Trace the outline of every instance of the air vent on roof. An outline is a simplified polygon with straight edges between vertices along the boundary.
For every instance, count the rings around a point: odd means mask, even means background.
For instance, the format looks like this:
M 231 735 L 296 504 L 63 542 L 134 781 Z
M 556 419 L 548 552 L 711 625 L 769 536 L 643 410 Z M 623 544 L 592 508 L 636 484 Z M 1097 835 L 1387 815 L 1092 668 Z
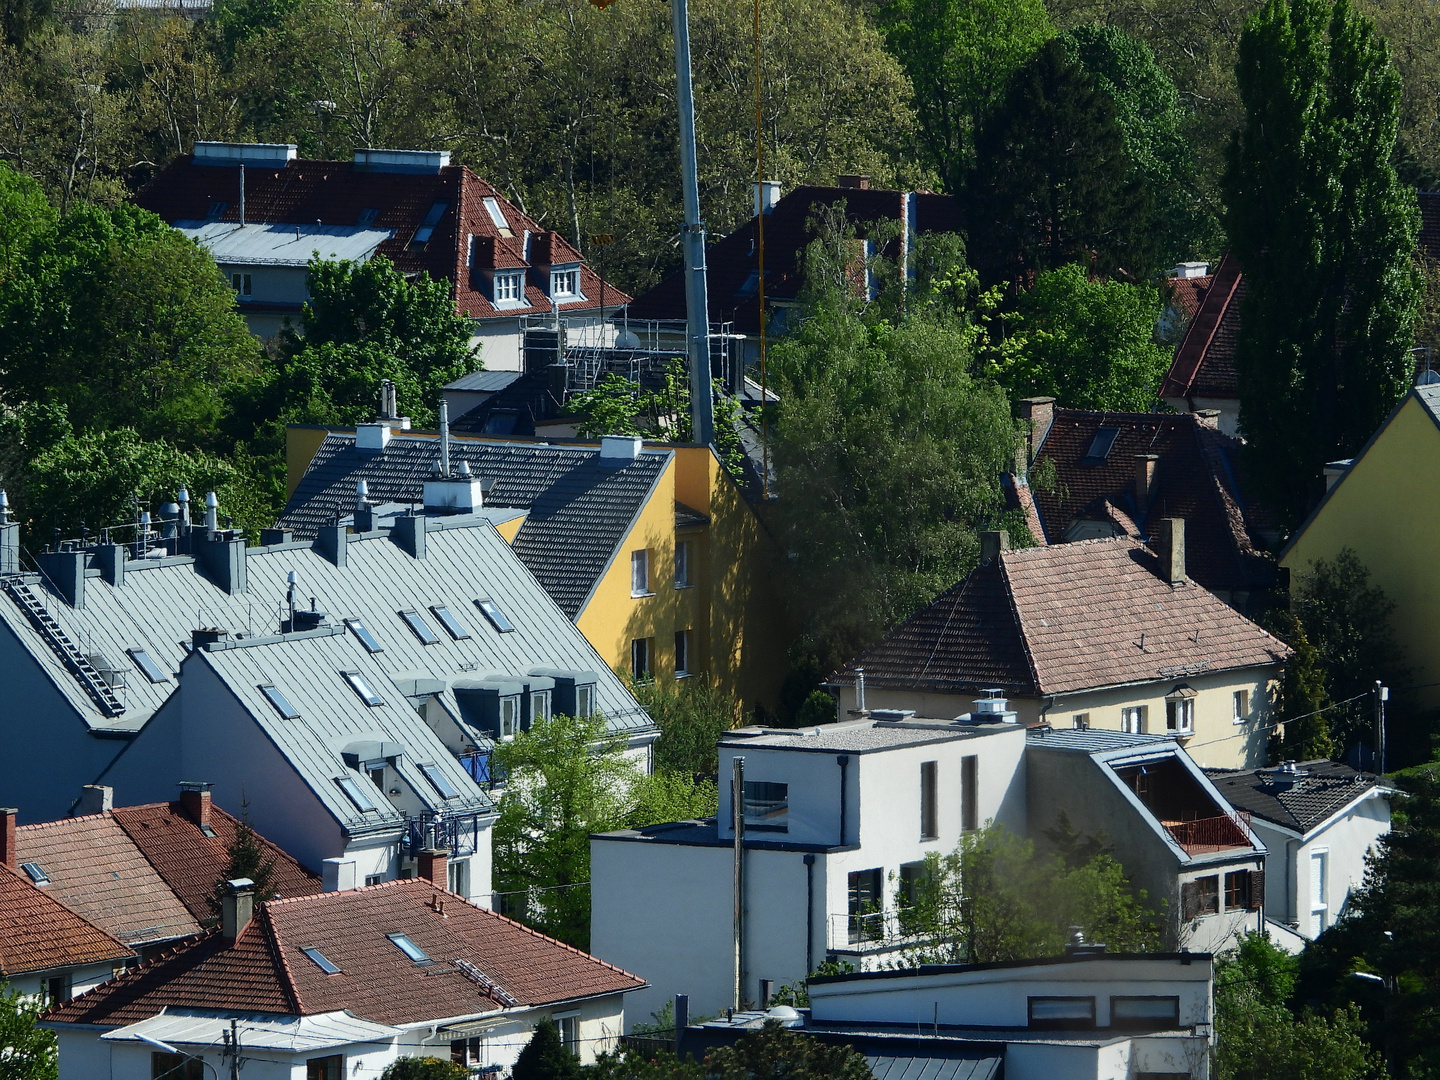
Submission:
M 219 166 L 247 164 L 283 168 L 297 156 L 297 144 L 236 143 L 216 142 L 195 142 L 194 147 L 194 162 L 200 165 Z
M 387 149 L 361 148 L 354 151 L 354 168 L 359 171 L 391 173 L 432 174 L 449 165 L 451 154 L 446 151 L 391 150 Z

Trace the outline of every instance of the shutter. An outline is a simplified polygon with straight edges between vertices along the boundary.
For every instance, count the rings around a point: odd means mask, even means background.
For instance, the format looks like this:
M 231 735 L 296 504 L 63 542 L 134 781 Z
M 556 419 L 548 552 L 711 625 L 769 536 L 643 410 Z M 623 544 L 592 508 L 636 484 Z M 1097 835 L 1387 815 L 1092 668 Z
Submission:
M 1199 916 L 1201 903 L 1201 887 L 1198 881 L 1183 883 L 1181 888 L 1182 908 L 1182 917 L 1186 920 L 1194 919 Z
M 1249 895 L 1248 909 L 1253 910 L 1260 910 L 1264 908 L 1265 890 L 1265 870 L 1250 870 Z

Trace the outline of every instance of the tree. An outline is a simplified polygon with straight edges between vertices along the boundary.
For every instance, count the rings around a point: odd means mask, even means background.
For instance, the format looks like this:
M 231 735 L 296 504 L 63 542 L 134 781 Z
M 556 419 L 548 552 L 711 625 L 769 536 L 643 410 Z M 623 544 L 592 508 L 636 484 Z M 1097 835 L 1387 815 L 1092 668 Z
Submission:
M 696 819 L 701 820 L 715 815 L 718 807 L 718 787 L 714 779 L 657 768 L 653 774 L 641 778 L 635 783 L 625 824 L 632 829 L 661 823 Z
M 761 1076 L 771 1080 L 870 1080 L 872 1073 L 865 1058 L 849 1046 L 838 1046 L 824 1042 L 804 1032 L 785 1029 L 778 1021 L 768 1020 L 760 1030 L 745 1033 L 732 1046 L 713 1048 L 704 1061 L 707 1080 L 752 1080 Z
M 536 1025 L 532 1037 L 518 1057 L 511 1071 L 512 1080 L 577 1080 L 583 1073 L 574 1053 L 562 1043 L 557 1026 L 552 1020 L 546 1019 Z
M 1286 662 L 1275 713 L 1281 725 L 1280 760 L 1302 761 L 1330 757 L 1336 750 L 1328 721 L 1322 711 L 1327 703 L 1324 663 L 1319 651 L 1309 639 L 1300 620 L 1291 611 L 1281 611 L 1273 621 L 1272 631 L 1293 648 L 1293 653 Z
M 696 777 L 715 778 L 718 767 L 718 742 L 735 723 L 740 713 L 739 701 L 722 691 L 707 677 L 694 677 L 670 685 L 658 680 L 635 681 L 630 684 L 632 692 L 662 733 L 655 745 L 655 769 Z
M 1040 394 L 1056 397 L 1066 408 L 1142 412 L 1151 410 L 1170 362 L 1169 352 L 1155 343 L 1154 328 L 1162 308 L 1160 296 L 1152 286 L 1092 278 L 1081 265 L 1073 264 L 1038 274 L 1033 288 L 1019 296 L 1015 312 L 1005 317 L 1008 336 L 993 352 L 993 371 L 1012 399 Z
M 1400 80 L 1372 23 L 1341 0 L 1268 0 L 1245 26 L 1237 72 L 1246 121 L 1230 142 L 1224 184 L 1227 203 L 1225 225 L 1232 250 L 1246 273 L 1247 287 L 1235 359 L 1247 464 L 1260 494 L 1288 528 L 1296 526 L 1320 494 L 1323 463 L 1357 453 L 1408 386 L 1412 336 L 1419 294 L 1419 276 L 1411 260 L 1419 221 L 1414 192 L 1400 183 L 1392 162 L 1398 129 Z
M 900 60 L 914 88 L 918 139 L 928 164 L 942 177 L 948 191 L 960 193 L 973 162 L 976 135 L 994 110 L 1010 77 L 1055 32 L 1041 0 L 890 0 L 879 8 L 878 17 L 889 49 Z
M 1067 58 L 1065 44 L 1052 39 L 1010 77 L 1002 102 L 980 132 L 970 187 L 973 215 L 971 229 L 972 254 L 992 281 L 1028 284 L 1035 274 L 1073 262 L 1083 263 L 1094 273 L 1146 280 L 1155 261 L 1151 196 L 1129 158 L 1113 101 L 1096 87 L 1084 69 Z
M 387 1067 L 381 1075 L 381 1080 L 466 1080 L 469 1074 L 465 1067 L 449 1061 L 433 1057 L 407 1057 L 399 1057 Z
M 212 913 L 218 916 L 222 911 L 224 899 L 228 893 L 227 882 L 247 878 L 254 882 L 254 894 L 258 901 L 263 902 L 275 898 L 274 887 L 275 859 L 250 825 L 248 811 L 249 802 L 242 797 L 242 814 L 236 825 L 234 837 L 227 848 L 227 865 L 223 876 L 216 883 L 208 902 Z
M 54 1080 L 58 1075 L 58 1055 L 56 1038 L 53 1033 L 37 1026 L 39 1015 L 48 1006 L 40 997 L 23 994 L 0 981 L 0 1080 Z

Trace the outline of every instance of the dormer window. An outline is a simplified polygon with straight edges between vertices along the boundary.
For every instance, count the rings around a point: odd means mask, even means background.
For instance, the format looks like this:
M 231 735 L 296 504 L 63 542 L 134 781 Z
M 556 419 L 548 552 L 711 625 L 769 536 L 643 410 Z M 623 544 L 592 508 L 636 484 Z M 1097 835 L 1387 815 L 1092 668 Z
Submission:
M 521 702 L 518 695 L 501 697 L 499 704 L 499 721 L 500 735 L 502 739 L 513 739 L 520 731 Z
M 512 303 L 521 301 L 523 293 L 523 272 L 517 271 L 495 272 L 494 279 L 494 302 L 498 304 L 503 303 Z
M 551 297 L 557 299 L 579 298 L 580 294 L 580 273 L 578 268 L 560 270 L 553 270 L 551 274 Z

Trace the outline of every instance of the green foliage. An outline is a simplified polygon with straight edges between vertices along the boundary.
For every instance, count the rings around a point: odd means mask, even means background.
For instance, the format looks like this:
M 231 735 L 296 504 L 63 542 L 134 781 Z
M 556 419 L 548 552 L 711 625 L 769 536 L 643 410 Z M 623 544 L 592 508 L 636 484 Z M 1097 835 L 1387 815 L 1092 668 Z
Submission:
M 663 770 L 657 767 L 655 773 L 641 778 L 635 783 L 625 821 L 627 827 L 636 828 L 667 822 L 715 817 L 718 805 L 718 787 L 713 779 Z
M 1033 287 L 1019 296 L 1015 313 L 1006 315 L 1008 335 L 991 353 L 992 371 L 1013 399 L 1036 395 L 1054 396 L 1062 406 L 1081 409 L 1145 412 L 1153 406 L 1171 359 L 1168 351 L 1155 343 L 1154 328 L 1163 304 L 1154 287 L 1091 277 L 1082 265 L 1071 264 L 1038 274 Z
M 1215 1071 L 1216 1080 L 1306 1080 L 1322 1076 L 1330 1080 L 1365 1080 L 1386 1075 L 1378 1055 L 1365 1044 L 1359 1012 L 1354 1007 L 1338 1009 L 1329 1017 L 1307 1010 L 1297 1015 L 1286 1005 L 1295 983 L 1296 961 L 1266 937 L 1250 931 L 1243 937 L 1236 952 L 1218 958 L 1215 979 L 1216 1036 Z
M 1065 45 L 1056 38 L 1045 45 L 1008 80 L 1003 102 L 980 132 L 970 185 L 972 254 L 990 281 L 1027 283 L 1038 273 L 1077 261 L 1095 273 L 1141 280 L 1148 278 L 1157 254 L 1151 228 L 1154 201 L 1129 157 L 1114 104 L 1080 65 L 1067 58 Z
M 802 727 L 835 722 L 837 718 L 837 702 L 832 693 L 818 689 L 811 692 L 795 715 L 795 727 Z
M 870 1080 L 872 1074 L 865 1058 L 850 1047 L 827 1044 L 806 1033 L 783 1028 L 778 1021 L 770 1020 L 759 1031 L 747 1032 L 731 1046 L 712 1049 L 705 1061 L 706 1080 L 754 1080 L 760 1076 L 770 1080 Z
M 888 49 L 898 57 L 915 89 L 916 123 L 919 143 L 928 164 L 939 173 L 951 193 L 961 191 L 974 158 L 974 137 L 998 104 L 1008 78 L 1055 32 L 1043 3 L 1036 0 L 890 0 L 878 10 Z
M 221 913 L 224 899 L 228 892 L 226 885 L 228 881 L 247 878 L 254 882 L 254 892 L 257 902 L 268 901 L 276 896 L 274 886 L 275 860 L 251 826 L 248 813 L 249 802 L 242 797 L 242 814 L 236 825 L 235 837 L 227 848 L 227 866 L 222 876 L 216 883 L 208 902 L 212 914 L 217 916 Z
M 1320 652 L 1307 636 L 1303 625 L 1291 611 L 1281 611 L 1273 621 L 1272 631 L 1293 648 L 1294 653 L 1286 663 L 1274 714 L 1283 724 L 1279 759 L 1299 761 L 1330 757 L 1336 750 L 1325 714 L 1316 715 L 1327 703 L 1324 662 Z
M 735 723 L 740 711 L 738 701 L 721 690 L 708 678 L 696 676 L 682 681 L 667 682 L 660 680 L 630 681 L 630 689 L 654 721 L 661 733 L 654 750 L 656 769 L 697 777 L 715 778 L 718 766 L 717 743 Z
M 600 1055 L 593 1065 L 583 1069 L 586 1080 L 704 1080 L 707 1074 L 703 1065 L 692 1058 L 678 1058 L 673 1052 L 665 1051 L 644 1053 L 626 1048 L 622 1048 L 612 1053 Z M 640 1033 L 640 1025 L 636 1025 L 636 1033 Z
M 583 1074 L 577 1058 L 562 1042 L 556 1025 L 552 1020 L 546 1019 L 536 1025 L 531 1039 L 519 1055 L 511 1072 L 511 1080 L 577 1080 Z
M 933 853 L 926 857 L 926 870 L 910 895 L 903 891 L 898 898 L 903 928 L 921 941 L 906 953 L 902 967 L 922 963 L 988 962 L 1059 955 L 1069 939 L 1072 927 L 1080 927 L 1090 941 L 1101 942 L 1118 951 L 1147 951 L 1158 947 L 1159 932 L 1155 915 L 1144 906 L 1145 891 L 1133 892 L 1122 866 L 1102 850 L 1071 866 L 1060 854 L 1037 852 L 1034 843 L 994 825 L 966 835 L 955 851 L 944 856 Z
M 786 983 L 772 993 L 772 1003 L 776 1005 L 788 1005 L 797 1009 L 809 1007 L 808 982 L 801 982 L 793 986 Z M 851 973 L 856 970 L 852 963 L 835 959 L 823 961 L 809 976 L 843 975 Z
M 1224 186 L 1228 204 L 1225 224 L 1232 251 L 1245 270 L 1248 289 L 1235 356 L 1247 465 L 1266 504 L 1288 528 L 1297 525 L 1321 492 L 1321 466 L 1358 451 L 1407 388 L 1420 282 L 1412 260 L 1419 220 L 1414 192 L 1401 183 L 1392 164 L 1399 121 L 1400 79 L 1371 21 L 1340 0 L 1268 0 L 1247 24 L 1240 42 L 1237 71 L 1246 122 L 1230 143 Z
M 0 1080 L 54 1080 L 58 1075 L 58 1057 L 56 1037 L 52 1032 L 39 1028 L 36 1022 L 44 1006 L 40 998 L 24 995 L 0 981 Z
M 389 1064 L 381 1075 L 381 1080 L 464 1080 L 469 1074 L 464 1067 L 453 1062 L 433 1057 L 402 1057 Z

